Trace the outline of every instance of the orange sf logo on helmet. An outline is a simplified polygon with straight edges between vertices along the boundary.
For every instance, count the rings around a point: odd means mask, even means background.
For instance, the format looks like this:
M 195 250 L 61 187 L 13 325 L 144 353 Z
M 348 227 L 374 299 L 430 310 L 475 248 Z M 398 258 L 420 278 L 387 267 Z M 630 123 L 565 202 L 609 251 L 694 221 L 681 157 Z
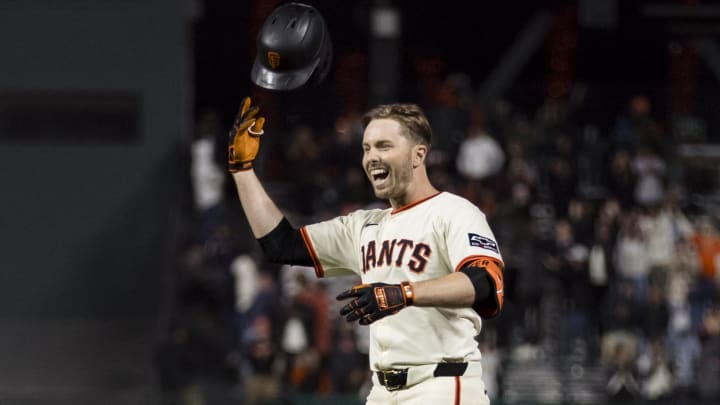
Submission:
M 280 64 L 280 56 L 278 52 L 272 51 L 268 51 L 267 53 L 267 57 L 268 63 L 271 67 L 273 69 L 277 69 L 277 68 Z

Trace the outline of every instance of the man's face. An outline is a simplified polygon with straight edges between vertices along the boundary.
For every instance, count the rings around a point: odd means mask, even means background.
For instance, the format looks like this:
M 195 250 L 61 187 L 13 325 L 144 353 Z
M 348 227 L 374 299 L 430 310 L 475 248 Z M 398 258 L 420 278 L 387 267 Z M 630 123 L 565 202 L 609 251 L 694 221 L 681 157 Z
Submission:
M 413 177 L 413 161 L 412 157 L 414 144 L 410 139 L 402 134 L 403 128 L 398 122 L 391 119 L 377 119 L 370 122 L 364 132 L 362 147 L 364 151 L 362 164 L 378 198 L 401 202 Z

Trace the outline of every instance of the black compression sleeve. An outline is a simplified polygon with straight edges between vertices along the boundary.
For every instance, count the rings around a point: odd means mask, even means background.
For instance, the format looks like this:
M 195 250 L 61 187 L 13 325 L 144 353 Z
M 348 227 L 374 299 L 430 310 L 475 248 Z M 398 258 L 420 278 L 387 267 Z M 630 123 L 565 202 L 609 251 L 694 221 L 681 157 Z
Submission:
M 292 227 L 287 219 L 283 218 L 279 224 L 268 234 L 258 239 L 258 241 L 266 257 L 270 262 L 296 265 L 313 266 L 313 262 L 307 250 L 300 231 Z
M 475 302 L 473 303 L 473 307 L 478 313 L 483 308 L 492 307 L 496 306 L 495 297 L 492 293 L 494 289 L 494 282 L 486 270 L 482 268 L 467 265 L 462 267 L 459 271 L 465 273 L 470 279 L 475 290 Z

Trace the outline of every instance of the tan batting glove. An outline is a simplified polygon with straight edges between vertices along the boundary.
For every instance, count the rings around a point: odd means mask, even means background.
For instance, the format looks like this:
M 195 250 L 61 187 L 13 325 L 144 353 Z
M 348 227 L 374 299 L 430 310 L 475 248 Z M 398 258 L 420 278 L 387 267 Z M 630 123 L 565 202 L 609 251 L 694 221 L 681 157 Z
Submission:
M 260 136 L 264 133 L 263 128 L 265 121 L 264 117 L 255 118 L 259 111 L 259 107 L 251 106 L 251 97 L 245 97 L 242 102 L 232 128 L 229 134 L 228 155 L 228 170 L 232 173 L 251 169 L 258 152 L 260 140 Z

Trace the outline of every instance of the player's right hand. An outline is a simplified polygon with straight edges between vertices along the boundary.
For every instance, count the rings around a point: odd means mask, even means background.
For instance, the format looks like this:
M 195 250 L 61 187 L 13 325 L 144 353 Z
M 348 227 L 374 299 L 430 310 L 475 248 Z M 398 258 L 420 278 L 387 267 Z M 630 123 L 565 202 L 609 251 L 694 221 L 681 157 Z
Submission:
M 348 322 L 358 321 L 362 325 L 368 325 L 382 318 L 396 313 L 407 306 L 412 305 L 414 296 L 412 287 L 409 282 L 404 282 L 400 284 L 394 284 L 376 283 L 355 285 L 350 289 L 343 292 L 336 297 L 337 300 L 354 299 L 340 309 L 340 315 L 345 317 Z
M 232 173 L 239 171 L 248 170 L 253 167 L 253 162 L 257 155 L 259 147 L 260 137 L 264 132 L 263 128 L 265 121 L 264 117 L 256 117 L 259 111 L 258 106 L 252 106 L 250 97 L 245 97 L 242 102 L 232 128 L 229 133 L 228 154 L 228 170 Z

